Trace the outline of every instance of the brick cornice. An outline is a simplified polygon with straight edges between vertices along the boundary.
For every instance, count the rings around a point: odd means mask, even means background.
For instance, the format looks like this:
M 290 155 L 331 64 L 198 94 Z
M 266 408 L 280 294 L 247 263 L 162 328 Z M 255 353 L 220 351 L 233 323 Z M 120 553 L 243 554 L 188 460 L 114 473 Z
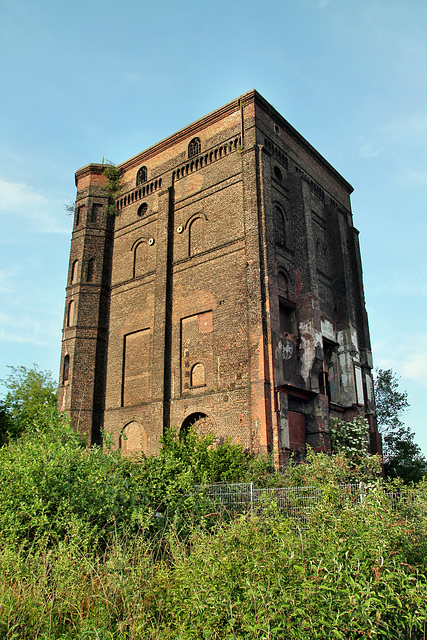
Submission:
M 75 173 L 75 183 L 76 188 L 80 179 L 90 175 L 102 175 L 104 168 L 108 165 L 102 164 L 92 163 L 87 165 L 86 165 L 80 169 Z
M 240 106 L 240 100 L 244 97 L 249 98 L 251 91 L 243 96 L 230 102 L 200 119 L 194 122 L 182 129 L 121 164 L 117 166 L 124 171 L 128 170 L 143 163 L 159 153 L 194 135 L 208 126 L 215 123 L 239 110 Z
M 289 122 L 269 103 L 255 89 L 240 98 L 245 101 L 247 96 L 254 100 L 255 104 L 261 108 L 280 126 L 284 129 L 289 136 L 295 139 L 297 143 L 307 151 L 325 169 L 351 194 L 354 189 L 338 172 Z

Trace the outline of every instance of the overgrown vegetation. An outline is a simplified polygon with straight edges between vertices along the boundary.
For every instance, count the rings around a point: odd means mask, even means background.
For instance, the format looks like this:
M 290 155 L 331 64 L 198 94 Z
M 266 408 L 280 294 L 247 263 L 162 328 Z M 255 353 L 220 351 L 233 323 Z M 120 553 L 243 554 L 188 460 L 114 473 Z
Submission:
M 121 190 L 121 172 L 114 164 L 107 161 L 104 167 L 103 171 L 103 175 L 107 178 L 108 182 L 106 188 L 108 195 L 108 205 L 107 210 L 110 215 L 117 215 L 116 203 L 116 199 L 120 196 Z
M 190 431 L 185 441 L 168 432 L 160 456 L 138 459 L 122 458 L 119 452 L 87 446 L 52 407 L 50 397 L 32 402 L 26 394 L 22 376 L 16 380 L 15 393 L 25 400 L 15 405 L 13 391 L 4 407 L 10 421 L 21 420 L 19 432 L 9 434 L 0 452 L 0 640 L 48 640 L 100 639 L 107 640 L 276 639 L 336 638 L 344 640 L 357 638 L 420 639 L 426 636 L 427 604 L 427 526 L 426 482 L 410 487 L 397 480 L 388 485 L 375 476 L 378 462 L 353 446 L 354 429 L 361 431 L 361 425 L 335 423 L 335 455 L 309 453 L 304 464 L 289 467 L 285 476 L 273 472 L 269 458 L 251 459 L 240 446 L 227 443 L 212 448 L 212 436 L 200 438 Z M 315 485 L 323 490 L 315 506 L 300 519 L 290 518 L 271 499 L 260 509 L 241 514 L 226 514 L 198 485 L 216 481 L 255 481 L 258 486 Z M 366 484 L 364 501 L 355 501 L 337 488 L 338 483 L 362 479 Z

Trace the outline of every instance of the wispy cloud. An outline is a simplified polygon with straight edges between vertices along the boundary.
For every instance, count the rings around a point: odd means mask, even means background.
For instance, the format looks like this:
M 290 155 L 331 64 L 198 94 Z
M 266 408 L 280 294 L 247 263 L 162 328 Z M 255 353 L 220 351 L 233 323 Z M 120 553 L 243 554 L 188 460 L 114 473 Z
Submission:
M 427 387 L 427 378 L 425 374 L 425 364 L 427 360 L 427 337 L 423 332 L 406 336 L 391 336 L 387 339 L 373 345 L 373 351 L 375 354 L 375 365 L 381 368 L 391 368 L 404 378 L 415 382 L 424 387 Z
M 375 279 L 370 278 L 370 294 L 394 296 L 400 297 L 425 298 L 427 295 L 427 265 L 415 265 L 412 267 L 402 267 L 393 271 L 388 270 L 380 272 Z
M 385 149 L 384 147 L 375 147 L 372 143 L 368 143 L 363 145 L 359 148 L 359 155 L 362 157 L 367 158 L 371 158 L 380 156 L 384 153 Z
M 20 316 L 20 317 L 4 314 L 0 314 L 0 341 L 24 344 L 30 344 L 40 346 L 51 346 L 53 334 L 56 336 L 49 324 L 45 325 L 34 321 L 34 318 L 27 316 Z
M 58 200 L 53 198 L 49 198 L 36 191 L 30 186 L 24 183 L 10 182 L 0 179 L 0 217 L 11 216 L 16 221 L 18 217 L 20 224 L 26 222 L 26 230 L 42 233 L 64 233 L 69 234 L 69 225 L 66 220 L 64 210 L 64 204 Z

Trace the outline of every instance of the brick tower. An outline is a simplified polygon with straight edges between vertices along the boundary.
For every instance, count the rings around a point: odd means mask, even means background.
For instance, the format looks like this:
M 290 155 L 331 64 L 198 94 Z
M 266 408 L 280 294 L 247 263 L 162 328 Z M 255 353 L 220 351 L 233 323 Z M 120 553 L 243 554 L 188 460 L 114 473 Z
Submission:
M 107 213 L 108 183 L 101 165 L 88 165 L 76 173 L 77 196 L 64 324 L 59 406 L 71 414 L 74 426 L 97 442 L 102 428 L 125 453 L 156 453 L 165 428 L 185 429 L 193 423 L 214 431 L 219 438 L 232 438 L 254 452 L 273 452 L 278 465 L 286 461 L 291 451 L 303 453 L 307 444 L 327 450 L 329 446 L 329 416 L 368 416 L 372 452 L 380 450 L 373 396 L 369 331 L 364 301 L 358 233 L 353 224 L 350 201 L 352 188 L 282 116 L 255 91 L 251 91 L 118 166 L 122 188 L 115 201 L 115 216 Z

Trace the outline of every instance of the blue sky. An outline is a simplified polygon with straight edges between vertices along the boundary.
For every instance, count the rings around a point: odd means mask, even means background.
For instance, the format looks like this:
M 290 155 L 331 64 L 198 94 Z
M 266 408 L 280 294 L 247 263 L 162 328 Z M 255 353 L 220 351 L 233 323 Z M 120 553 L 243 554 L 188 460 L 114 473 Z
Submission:
M 352 200 L 355 225 L 360 231 L 365 290 L 375 366 L 394 369 L 401 379 L 401 388 L 408 391 L 411 410 L 403 416 L 427 455 L 427 435 L 424 400 L 427 394 L 427 336 L 426 327 L 427 297 L 426 220 L 427 184 L 427 3 L 423 0 L 222 0 L 208 2 L 192 0 L 148 2 L 144 0 L 76 0 L 67 3 L 50 0 L 1 0 L 0 11 L 0 379 L 8 375 L 7 365 L 38 365 L 57 376 L 71 229 L 64 205 L 75 200 L 74 172 L 83 165 L 107 159 L 117 164 L 254 87 L 355 187 Z

